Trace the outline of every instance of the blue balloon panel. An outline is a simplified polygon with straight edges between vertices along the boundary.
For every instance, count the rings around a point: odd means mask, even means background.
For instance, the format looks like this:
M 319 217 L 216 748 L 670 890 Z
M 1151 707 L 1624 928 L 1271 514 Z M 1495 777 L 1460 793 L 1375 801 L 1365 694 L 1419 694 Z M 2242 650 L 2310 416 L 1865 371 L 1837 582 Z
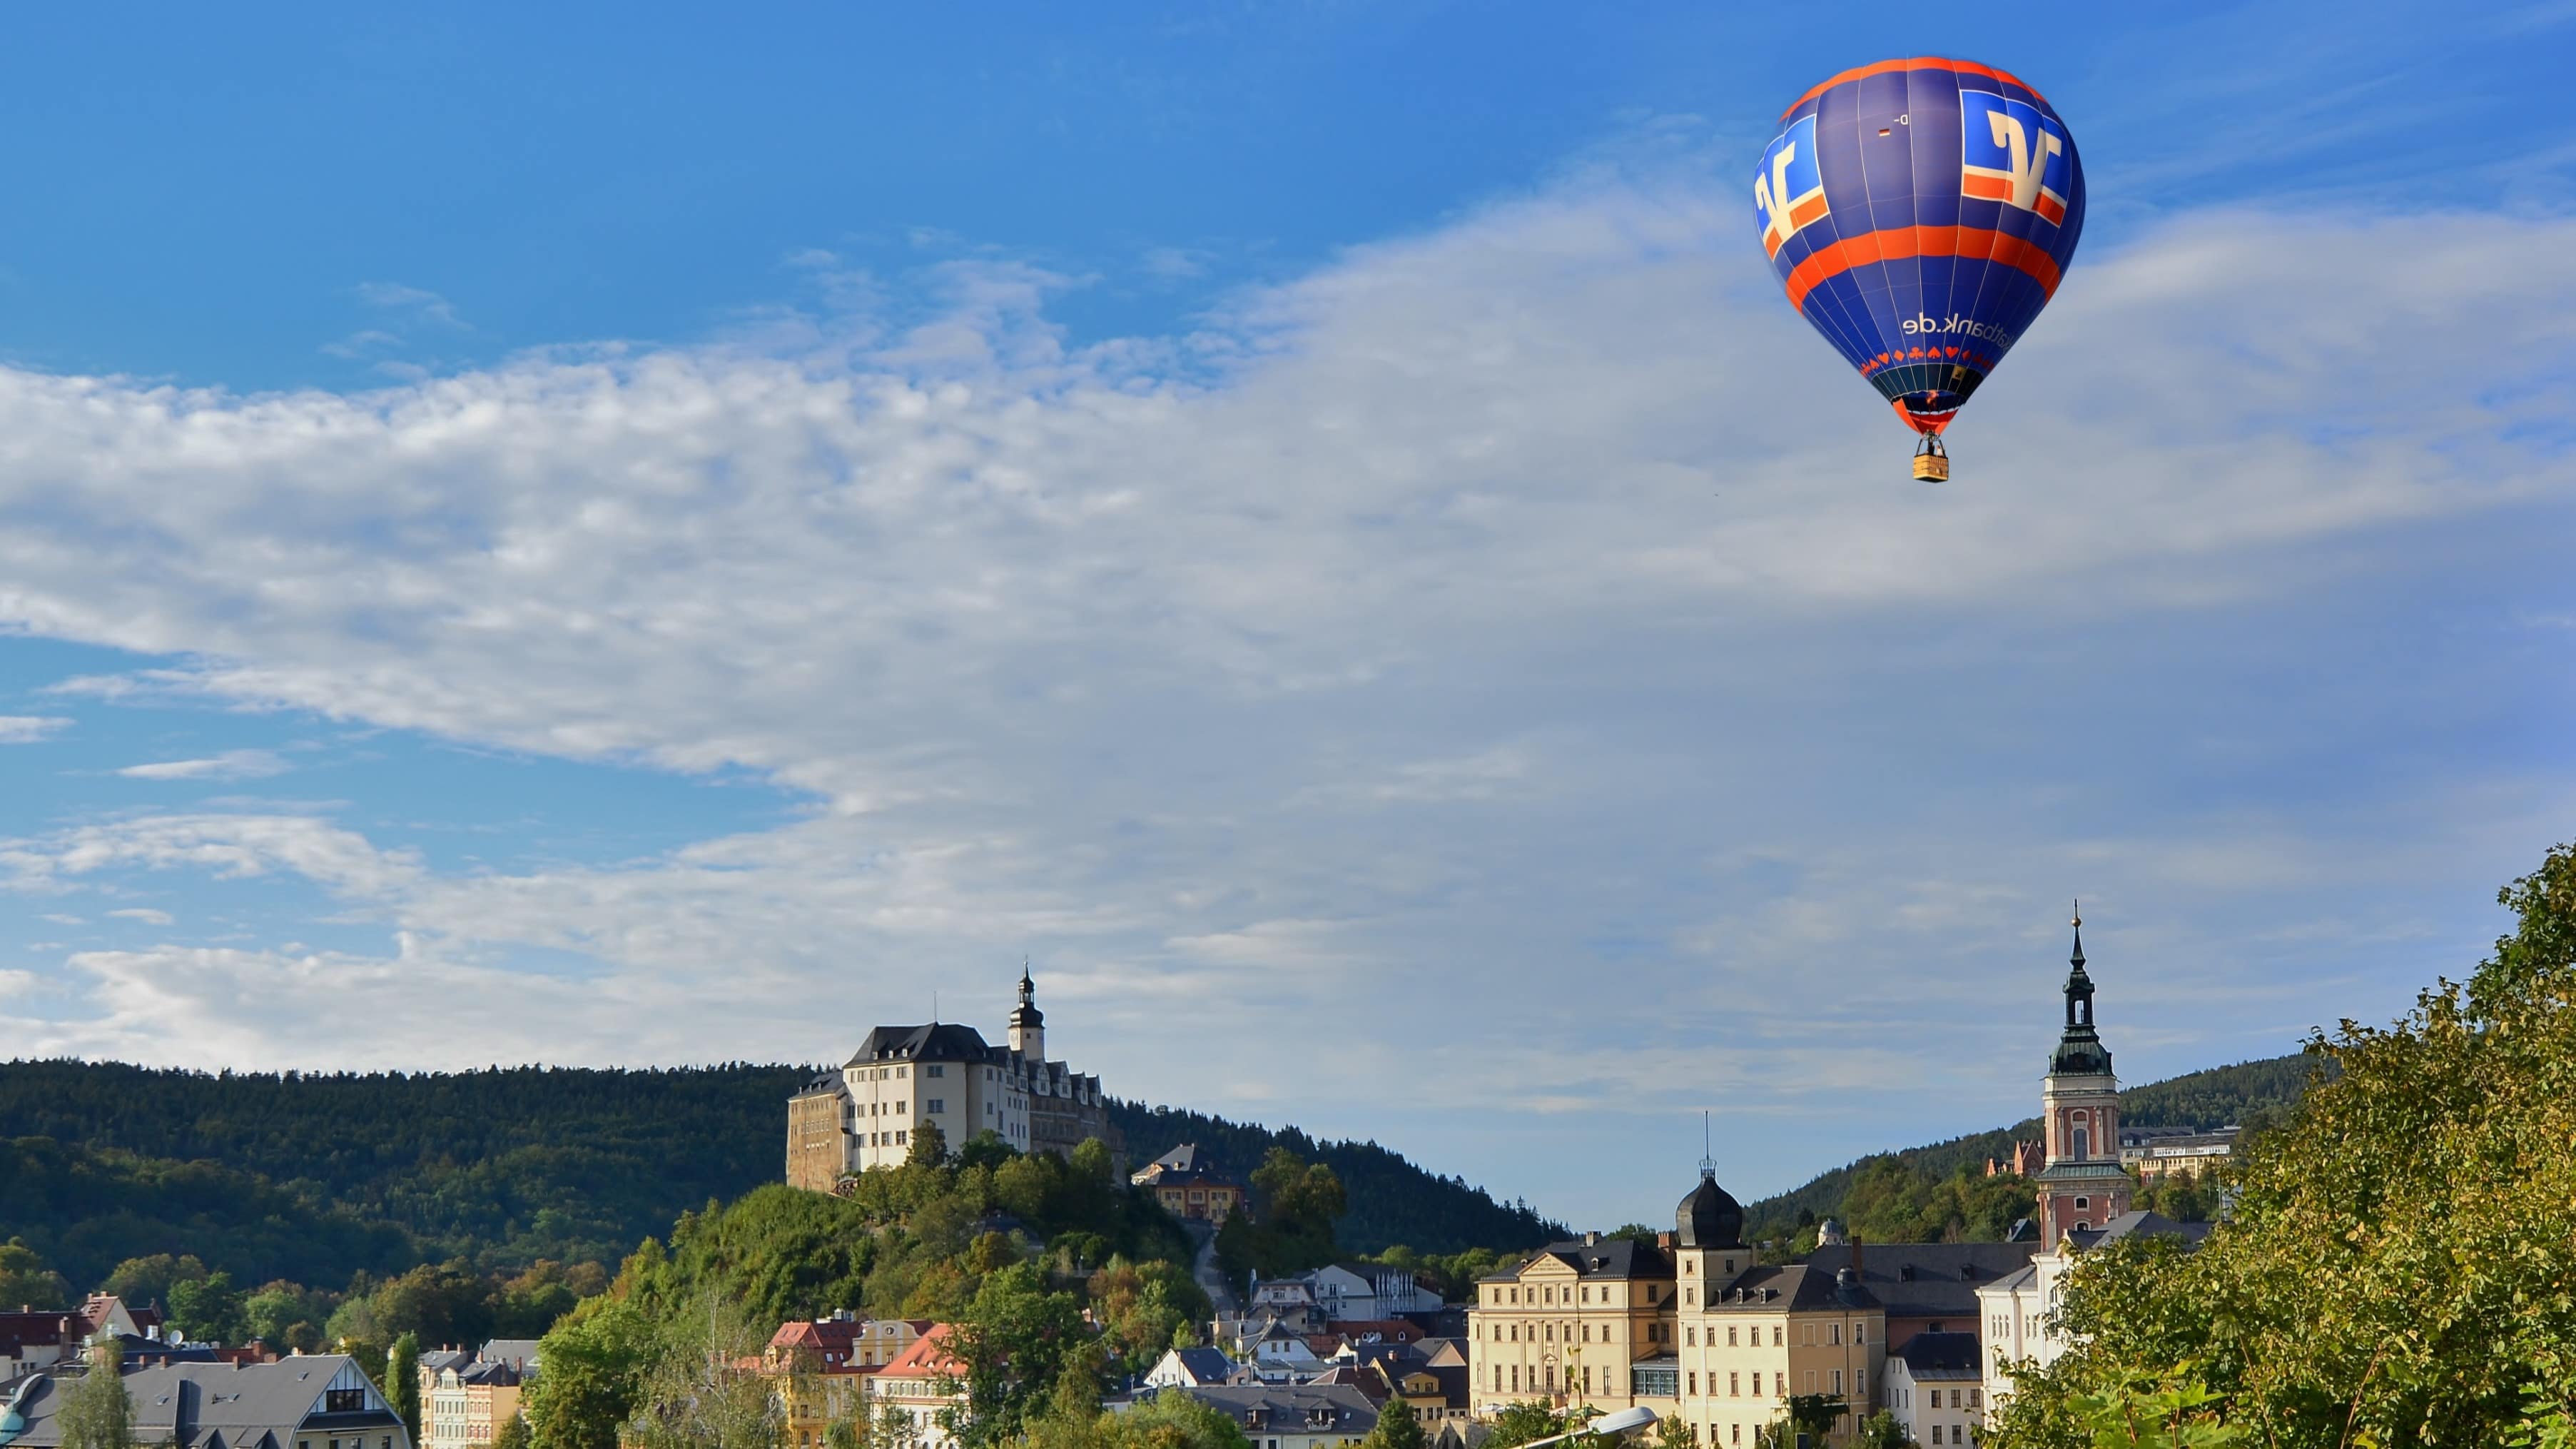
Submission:
M 1785 113 L 1755 180 L 1755 208 L 1764 247 L 1793 305 L 1922 433 L 1940 432 L 2048 303 L 2072 259 L 2084 221 L 2084 181 L 2075 142 L 2064 123 L 2037 92 L 2006 72 L 1967 61 L 1913 57 L 1847 70 L 1813 89 Z

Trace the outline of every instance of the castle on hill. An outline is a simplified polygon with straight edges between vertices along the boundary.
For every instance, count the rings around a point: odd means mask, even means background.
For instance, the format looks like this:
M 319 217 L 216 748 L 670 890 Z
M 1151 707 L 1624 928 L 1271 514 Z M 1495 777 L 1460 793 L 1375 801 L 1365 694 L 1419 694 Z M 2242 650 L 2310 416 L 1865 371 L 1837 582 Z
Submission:
M 954 1023 L 875 1027 L 847 1064 L 808 1083 L 789 1099 L 785 1180 L 794 1186 L 830 1193 L 853 1174 L 906 1161 L 920 1129 L 933 1124 L 951 1151 L 987 1130 L 1021 1153 L 1052 1152 L 1068 1158 L 1085 1139 L 1101 1139 L 1123 1172 L 1123 1141 L 1110 1122 L 1100 1080 L 1045 1057 L 1044 1015 L 1035 1004 L 1033 979 L 1024 968 L 1003 1046 L 990 1045 L 975 1027 Z

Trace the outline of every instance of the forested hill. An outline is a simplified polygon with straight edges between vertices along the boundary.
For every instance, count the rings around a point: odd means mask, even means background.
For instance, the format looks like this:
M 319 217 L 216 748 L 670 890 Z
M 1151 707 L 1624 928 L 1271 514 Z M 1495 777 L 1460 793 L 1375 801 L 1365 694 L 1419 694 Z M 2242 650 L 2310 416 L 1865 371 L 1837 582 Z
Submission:
M 480 1269 L 517 1269 L 540 1259 L 614 1265 L 643 1238 L 667 1234 L 679 1212 L 737 1198 L 782 1172 L 785 1099 L 818 1069 L 770 1063 L 638 1071 L 523 1067 L 450 1074 L 206 1074 L 102 1062 L 0 1062 L 0 1243 L 21 1236 L 79 1289 L 95 1284 L 120 1260 L 157 1253 L 193 1253 L 249 1284 L 279 1278 L 323 1286 L 461 1256 Z M 1140 1162 L 1180 1141 L 1199 1140 L 1242 1175 L 1275 1143 L 1330 1163 L 1346 1184 L 1345 1247 L 1365 1251 L 1399 1241 L 1429 1253 L 1542 1242 L 1554 1227 L 1454 1180 L 1439 1179 L 1374 1143 L 1315 1143 L 1297 1131 L 1241 1126 L 1198 1114 L 1120 1104 L 1118 1120 Z
M 1532 1247 L 1568 1235 L 1567 1229 L 1530 1209 L 1525 1202 L 1502 1202 L 1460 1179 L 1436 1177 L 1374 1141 L 1317 1141 L 1296 1128 L 1270 1129 L 1185 1110 L 1112 1101 L 1112 1116 L 1138 1166 L 1181 1143 L 1197 1143 L 1237 1179 L 1248 1175 L 1273 1147 L 1284 1147 L 1306 1160 L 1327 1163 L 1344 1183 L 1348 1207 L 1335 1232 L 1343 1249 L 1374 1254 L 1398 1243 L 1425 1254 L 1448 1255 L 1474 1248 L 1514 1249 Z
M 2232 1124 L 2257 1132 L 2277 1119 L 2297 1101 L 2316 1063 L 2304 1055 L 2294 1054 L 2205 1070 L 2125 1090 L 2121 1095 L 2123 1126 L 2205 1131 Z M 1802 1211 L 1819 1218 L 1839 1212 L 1857 1174 L 1868 1165 L 1889 1160 L 1931 1178 L 1949 1178 L 1963 1166 L 1980 1173 L 1988 1159 L 2009 1159 L 2014 1142 L 2038 1140 L 2042 1123 L 2034 1116 L 2012 1126 L 1870 1157 L 1827 1171 L 1793 1191 L 1750 1204 L 1747 1217 L 1758 1224 L 1792 1220 Z

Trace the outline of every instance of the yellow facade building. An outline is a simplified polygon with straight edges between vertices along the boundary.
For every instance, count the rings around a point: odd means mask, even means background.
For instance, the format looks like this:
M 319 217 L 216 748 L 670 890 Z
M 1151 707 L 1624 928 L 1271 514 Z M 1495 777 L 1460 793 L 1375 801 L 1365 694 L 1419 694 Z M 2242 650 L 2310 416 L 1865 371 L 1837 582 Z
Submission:
M 1846 1410 L 1831 1437 L 1843 1440 L 1872 1411 L 1885 1355 L 1886 1311 L 1852 1271 L 1760 1264 L 1741 1237 L 1743 1211 L 1704 1164 L 1700 1184 L 1678 1204 L 1675 1231 L 1650 1242 L 1599 1237 L 1555 1244 L 1506 1273 L 1482 1280 L 1470 1316 L 1468 1351 L 1473 1400 L 1481 1413 L 1533 1397 L 1560 1408 L 1647 1408 L 1689 1426 L 1702 1445 L 1749 1445 L 1760 1427 L 1781 1417 L 1792 1395 L 1837 1398 Z

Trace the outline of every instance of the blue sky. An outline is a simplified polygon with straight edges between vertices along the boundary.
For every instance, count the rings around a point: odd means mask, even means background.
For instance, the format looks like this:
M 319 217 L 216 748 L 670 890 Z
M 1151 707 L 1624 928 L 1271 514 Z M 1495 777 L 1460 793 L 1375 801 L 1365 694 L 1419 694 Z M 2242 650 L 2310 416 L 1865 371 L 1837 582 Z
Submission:
M 930 1004 L 995 1027 L 1023 952 L 1036 961 L 1058 1045 L 1121 1092 L 1377 1139 L 1578 1221 L 1650 1218 L 1689 1182 L 1700 1108 L 1719 1114 L 1727 1180 L 1751 1196 L 1854 1156 L 2020 1117 L 2047 1045 L 2070 896 L 2083 895 L 2108 1040 L 2133 1081 L 2288 1048 L 2311 1025 L 2390 1016 L 2499 929 L 2492 890 L 2570 832 L 2576 130 L 2555 97 L 2576 7 L 2164 7 L 2092 26 L 1851 10 L 1385 5 L 694 13 L 648 8 L 162 16 L 148 29 L 75 12 L 31 16 L 0 77 L 13 152 L 0 244 L 0 1003 L 16 1049 L 242 1068 L 825 1058 Z M 1955 487 L 1898 487 L 1903 437 L 1768 282 L 1743 184 L 1780 108 L 1834 69 L 1912 50 L 1979 57 L 2040 86 L 2081 143 L 2094 209 L 2069 284 L 1954 434 Z M 460 1032 L 434 998 L 500 1003 Z

